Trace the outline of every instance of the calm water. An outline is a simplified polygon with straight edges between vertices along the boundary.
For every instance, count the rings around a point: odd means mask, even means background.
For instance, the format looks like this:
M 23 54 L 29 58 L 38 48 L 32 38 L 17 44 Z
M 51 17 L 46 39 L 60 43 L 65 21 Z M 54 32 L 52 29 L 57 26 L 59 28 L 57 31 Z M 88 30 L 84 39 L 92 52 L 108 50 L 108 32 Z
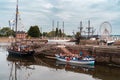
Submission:
M 97 65 L 93 66 L 83 65 L 80 66 L 74 65 L 65 64 L 55 60 L 45 58 L 37 57 L 19 58 L 13 57 L 8 55 L 8 52 L 6 51 L 6 47 L 0 46 L 0 80 L 120 80 L 120 68 L 110 67 Z

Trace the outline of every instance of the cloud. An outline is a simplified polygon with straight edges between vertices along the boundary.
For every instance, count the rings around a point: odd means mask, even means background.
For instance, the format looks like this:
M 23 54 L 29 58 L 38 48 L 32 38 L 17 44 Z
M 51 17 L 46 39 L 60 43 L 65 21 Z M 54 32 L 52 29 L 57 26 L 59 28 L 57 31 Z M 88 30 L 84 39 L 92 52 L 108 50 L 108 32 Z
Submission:
M 120 0 L 83 0 L 85 1 L 81 0 L 36 0 L 32 1 L 28 0 L 19 0 L 19 9 L 21 17 L 23 21 L 24 24 L 25 22 L 26 30 L 28 29 L 30 25 L 35 25 L 33 24 L 40 25 L 46 25 L 48 26 L 43 26 L 43 31 L 47 31 L 46 27 L 53 28 L 51 27 L 52 21 L 53 20 L 62 22 L 63 20 L 65 23 L 65 27 L 67 35 L 68 34 L 72 34 L 73 29 L 74 30 L 78 30 L 79 22 L 82 21 L 83 21 L 83 26 L 87 27 L 87 21 L 90 20 L 91 20 L 91 25 L 95 27 L 95 28 L 99 28 L 100 24 L 105 21 L 109 21 L 114 27 L 113 29 L 117 31 L 116 28 L 120 25 L 119 21 L 120 15 Z M 2 16 L 0 19 L 0 26 L 2 26 L 6 25 L 8 21 L 7 20 L 11 19 L 11 16 L 15 15 L 16 0 L 1 0 L 0 3 L 1 15 L 6 15 L 4 17 Z

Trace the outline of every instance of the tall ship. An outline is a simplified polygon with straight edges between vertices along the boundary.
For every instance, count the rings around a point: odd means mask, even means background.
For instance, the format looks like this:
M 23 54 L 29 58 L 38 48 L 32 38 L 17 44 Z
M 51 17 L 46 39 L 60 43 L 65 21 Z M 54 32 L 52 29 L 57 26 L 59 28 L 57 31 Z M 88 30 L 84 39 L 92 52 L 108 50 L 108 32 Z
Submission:
M 18 56 L 23 56 L 21 57 L 26 56 L 33 56 L 35 52 L 34 50 L 33 43 L 32 41 L 28 43 L 27 41 L 17 41 L 16 35 L 18 31 L 17 32 L 18 22 L 18 13 L 19 13 L 18 9 L 19 11 L 18 6 L 18 0 L 17 0 L 16 9 L 15 24 L 16 22 L 15 29 L 15 42 L 13 42 L 12 41 L 11 46 L 9 46 L 7 50 L 8 50 L 9 54 L 9 55 Z

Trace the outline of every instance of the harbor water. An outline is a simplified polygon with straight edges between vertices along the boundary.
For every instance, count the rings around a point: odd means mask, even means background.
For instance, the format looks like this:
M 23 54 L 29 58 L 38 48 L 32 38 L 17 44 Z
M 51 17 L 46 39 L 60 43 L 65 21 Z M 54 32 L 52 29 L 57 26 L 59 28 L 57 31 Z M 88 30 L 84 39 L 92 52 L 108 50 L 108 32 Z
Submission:
M 1 45 L 0 48 L 0 80 L 120 80 L 120 68 L 118 67 L 114 67 L 99 65 L 71 65 L 64 63 L 61 62 L 53 59 L 44 58 L 36 56 L 34 57 L 28 57 L 22 58 L 11 56 L 8 53 L 6 48 L 8 47 L 5 45 Z

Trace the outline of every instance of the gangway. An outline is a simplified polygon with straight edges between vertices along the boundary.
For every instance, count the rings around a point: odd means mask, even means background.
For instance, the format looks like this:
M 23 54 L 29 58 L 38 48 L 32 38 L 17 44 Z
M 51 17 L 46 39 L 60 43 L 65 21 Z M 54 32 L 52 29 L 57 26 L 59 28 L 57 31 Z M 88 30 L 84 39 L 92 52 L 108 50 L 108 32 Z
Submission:
M 41 53 L 39 52 L 43 52 L 42 51 L 50 49 L 51 47 L 55 47 L 57 45 L 45 45 L 39 48 L 36 48 L 35 51 L 36 54 L 34 55 L 37 55 Z
M 60 46 L 56 46 L 58 47 L 66 54 L 72 55 L 72 54 L 67 48 L 66 49 L 64 45 L 58 45 Z

